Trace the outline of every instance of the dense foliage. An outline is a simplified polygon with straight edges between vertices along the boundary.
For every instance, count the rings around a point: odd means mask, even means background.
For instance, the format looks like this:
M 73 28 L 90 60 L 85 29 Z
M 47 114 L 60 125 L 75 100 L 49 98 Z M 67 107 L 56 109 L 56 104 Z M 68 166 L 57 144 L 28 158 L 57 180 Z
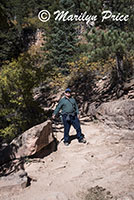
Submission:
M 6 1 L 2 0 L 0 3 L 0 12 L 1 10 L 0 19 L 0 79 L 0 139 L 7 141 L 11 141 L 14 137 L 36 124 L 41 122 L 46 119 L 43 111 L 39 106 L 34 100 L 32 91 L 34 87 L 37 87 L 40 82 L 42 77 L 46 77 L 41 73 L 42 66 L 41 62 L 43 62 L 38 54 L 33 55 L 28 53 L 27 52 L 32 41 L 34 41 L 36 31 L 40 26 L 38 19 L 36 20 L 38 12 L 44 4 L 35 0 L 24 1 L 20 0 L 12 0 Z M 44 5 L 48 6 L 48 2 Z
M 9 140 L 16 136 L 17 134 L 21 133 L 32 126 L 40 122 L 45 119 L 43 112 L 39 106 L 34 100 L 33 97 L 32 90 L 37 84 L 38 86 L 39 80 L 38 76 L 40 73 L 40 69 L 38 69 L 35 63 L 36 61 L 35 56 L 34 58 L 29 55 L 24 54 L 20 56 L 17 60 L 13 60 L 13 61 L 2 66 L 0 76 L 0 111 L 1 109 L 0 116 L 0 136 Z
M 124 59 L 134 54 L 134 45 L 133 47 L 134 40 L 134 1 L 132 0 L 127 1 L 123 0 L 118 1 L 116 0 L 110 1 L 108 0 L 104 2 L 98 1 L 84 1 L 89 5 L 87 8 L 90 13 L 94 12 L 99 16 L 97 22 L 95 22 L 94 26 L 88 30 L 87 35 L 87 37 L 89 45 L 89 52 L 90 50 L 89 59 L 91 60 L 95 60 L 111 58 L 115 58 L 116 60 L 116 65 L 117 77 L 120 82 L 124 81 L 126 71 L 126 67 L 124 64 Z M 102 15 L 103 11 L 108 11 L 107 17 L 108 18 L 104 20 L 103 18 L 105 14 Z M 121 15 L 128 16 L 127 19 L 129 20 L 124 20 L 124 16 L 120 18 Z

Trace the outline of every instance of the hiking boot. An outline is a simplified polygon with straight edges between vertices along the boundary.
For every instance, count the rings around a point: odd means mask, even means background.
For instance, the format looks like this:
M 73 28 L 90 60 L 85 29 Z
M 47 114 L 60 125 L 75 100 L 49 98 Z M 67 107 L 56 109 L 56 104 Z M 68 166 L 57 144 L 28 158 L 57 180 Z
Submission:
M 65 147 L 66 146 L 69 146 L 69 142 L 64 142 Z
M 79 143 L 86 143 L 86 139 L 85 138 L 81 138 L 83 139 L 79 140 Z

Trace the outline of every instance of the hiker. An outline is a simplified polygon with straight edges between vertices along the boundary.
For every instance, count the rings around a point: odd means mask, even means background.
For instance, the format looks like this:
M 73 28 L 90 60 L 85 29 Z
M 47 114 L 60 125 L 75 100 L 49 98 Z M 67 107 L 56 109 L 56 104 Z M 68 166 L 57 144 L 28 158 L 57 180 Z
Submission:
M 76 135 L 79 142 L 82 143 L 86 143 L 86 141 L 83 134 L 82 135 L 81 130 L 79 118 L 79 112 L 77 104 L 75 100 L 71 95 L 71 89 L 67 88 L 65 91 L 64 95 L 65 95 L 59 102 L 56 108 L 53 113 L 52 118 L 54 119 L 59 112 L 61 110 L 62 110 L 61 115 L 62 115 L 62 119 L 64 126 L 64 143 L 67 147 L 68 146 L 70 142 L 69 137 L 69 131 L 72 124 L 75 129 L 76 129 L 77 135 Z

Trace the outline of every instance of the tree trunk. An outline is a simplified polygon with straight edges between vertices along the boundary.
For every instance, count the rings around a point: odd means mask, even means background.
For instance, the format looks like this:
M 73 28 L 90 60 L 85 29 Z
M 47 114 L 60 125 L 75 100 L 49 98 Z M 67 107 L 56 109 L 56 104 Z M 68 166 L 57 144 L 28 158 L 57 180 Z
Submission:
M 116 62 L 117 76 L 119 83 L 122 83 L 124 79 L 124 70 L 123 59 L 123 55 L 120 55 L 120 53 L 116 53 Z

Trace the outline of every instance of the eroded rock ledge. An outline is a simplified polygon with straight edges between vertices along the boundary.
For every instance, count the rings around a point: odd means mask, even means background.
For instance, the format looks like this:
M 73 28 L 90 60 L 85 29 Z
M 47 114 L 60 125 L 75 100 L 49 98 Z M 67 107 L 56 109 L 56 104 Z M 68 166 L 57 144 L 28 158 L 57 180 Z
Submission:
M 108 125 L 112 127 L 122 128 L 125 129 L 134 130 L 134 100 L 127 99 L 129 100 L 118 100 L 106 103 L 102 103 L 94 112 L 94 114 L 96 117 L 98 119 Z

